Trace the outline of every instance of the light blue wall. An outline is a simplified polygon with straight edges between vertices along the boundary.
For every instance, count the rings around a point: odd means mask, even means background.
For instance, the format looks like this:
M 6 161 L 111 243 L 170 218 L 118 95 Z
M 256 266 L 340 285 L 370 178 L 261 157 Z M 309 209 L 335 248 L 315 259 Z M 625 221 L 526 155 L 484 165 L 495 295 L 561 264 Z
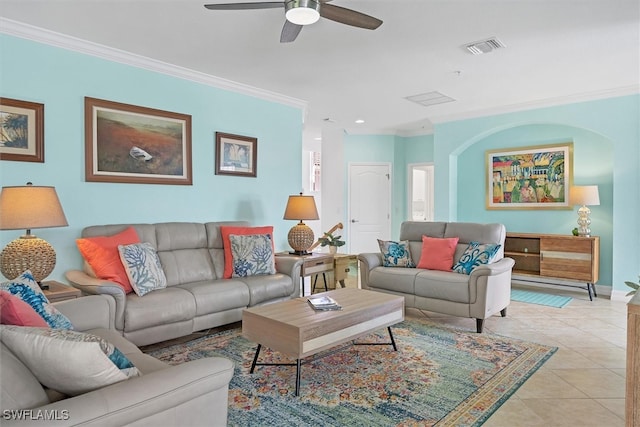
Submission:
M 71 51 L 0 34 L 1 63 L 0 68 L 0 96 L 45 104 L 45 163 L 0 161 L 1 186 L 20 185 L 32 180 L 35 185 L 55 185 L 69 223 L 69 227 L 37 230 L 33 232 L 50 242 L 57 251 L 57 267 L 50 278 L 63 279 L 65 270 L 82 266 L 74 241 L 83 227 L 96 224 L 141 222 L 247 220 L 256 225 L 274 225 L 277 249 L 287 249 L 286 235 L 293 223 L 281 220 L 288 195 L 297 193 L 301 187 L 302 112 L 297 108 L 244 95 Z M 86 96 L 192 115 L 193 186 L 96 183 L 84 182 L 84 100 Z M 214 151 L 216 130 L 258 138 L 257 178 L 218 176 L 214 174 Z M 18 237 L 23 231 L 2 231 L 0 235 L 1 246 Z
M 393 221 L 395 233 L 406 216 L 406 188 L 399 189 L 398 185 L 406 186 L 406 164 L 420 162 L 435 162 L 435 220 L 481 222 L 502 222 L 512 231 L 558 234 L 569 234 L 576 225 L 577 210 L 487 210 L 485 203 L 486 150 L 556 143 L 572 142 L 574 149 L 574 184 L 579 185 L 599 185 L 601 205 L 592 207 L 592 232 L 601 238 L 600 286 L 612 286 L 616 291 L 627 292 L 624 281 L 637 279 L 640 269 L 640 223 L 637 218 L 640 207 L 640 94 L 605 99 L 437 124 L 433 135 L 411 138 L 372 135 L 345 138 L 348 148 L 346 160 L 353 162 L 394 159 L 394 191 L 403 194 L 403 199 L 394 198 L 394 203 L 402 205 L 402 215 L 397 216 L 395 209 Z
M 484 179 L 469 179 L 475 175 L 484 177 L 485 160 L 484 153 L 486 149 L 569 141 L 574 141 L 574 176 L 576 184 L 596 184 L 600 186 L 601 205 L 592 209 L 592 230 L 601 237 L 601 272 L 599 284 L 625 290 L 624 281 L 636 279 L 640 270 L 640 224 L 636 218 L 640 204 L 640 95 L 626 96 L 439 124 L 435 128 L 435 194 L 436 218 L 440 220 L 456 220 L 501 221 L 512 231 L 528 232 L 569 233 L 577 216 L 576 211 L 489 211 L 485 209 L 484 196 L 485 186 Z
M 457 217 L 459 221 L 472 222 L 497 222 L 505 224 L 509 232 L 531 232 L 547 234 L 571 234 L 571 230 L 577 226 L 577 208 L 569 210 L 484 210 L 486 190 L 486 179 L 469 179 L 469 177 L 486 176 L 486 150 L 501 148 L 515 148 L 534 145 L 573 143 L 573 176 L 575 185 L 598 185 L 601 202 L 601 206 L 591 206 L 592 234 L 600 236 L 601 259 L 600 264 L 600 284 L 611 283 L 612 272 L 613 224 L 613 144 L 601 135 L 582 129 L 566 126 L 550 124 L 536 124 L 519 126 L 498 132 L 476 142 L 458 156 L 458 170 Z

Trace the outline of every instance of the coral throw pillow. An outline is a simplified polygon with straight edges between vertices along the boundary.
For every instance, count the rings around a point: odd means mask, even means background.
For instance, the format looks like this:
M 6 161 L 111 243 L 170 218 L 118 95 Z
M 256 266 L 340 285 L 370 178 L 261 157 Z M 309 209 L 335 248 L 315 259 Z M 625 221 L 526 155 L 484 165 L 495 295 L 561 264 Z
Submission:
M 224 252 L 224 259 L 225 263 L 224 267 L 223 278 L 231 278 L 233 273 L 233 257 L 229 235 L 242 235 L 265 234 L 269 234 L 271 237 L 273 245 L 273 226 L 248 227 L 230 226 L 221 226 L 220 229 L 222 235 Z
M 417 267 L 425 269 L 447 271 L 452 271 L 453 259 L 455 252 L 456 246 L 459 240 L 459 237 L 449 238 L 434 238 L 422 235 L 422 253 Z
M 7 291 L 2 290 L 0 293 L 0 324 L 14 325 L 21 326 L 42 327 L 47 328 L 49 326 L 45 320 L 27 303 Z
M 125 230 L 112 236 L 102 236 L 77 239 L 76 243 L 79 250 L 85 260 L 90 266 L 96 277 L 105 280 L 111 281 L 118 284 L 128 293 L 133 292 L 129 279 L 122 263 L 118 249 L 118 245 L 127 245 L 141 242 L 134 227 L 130 227 Z

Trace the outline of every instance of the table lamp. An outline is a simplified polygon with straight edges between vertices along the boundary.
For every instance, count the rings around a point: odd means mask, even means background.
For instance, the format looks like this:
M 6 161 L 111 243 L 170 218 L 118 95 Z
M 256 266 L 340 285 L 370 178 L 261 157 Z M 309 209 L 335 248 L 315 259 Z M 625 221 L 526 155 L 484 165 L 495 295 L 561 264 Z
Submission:
M 578 210 L 578 235 L 582 237 L 588 237 L 591 235 L 591 231 L 589 227 L 591 222 L 590 216 L 591 210 L 586 206 L 595 206 L 600 204 L 598 188 L 595 184 L 588 186 L 574 186 L 570 187 L 570 203 L 573 207 L 577 205 L 581 206 Z
M 53 271 L 56 261 L 56 255 L 54 249 L 48 242 L 31 234 L 31 229 L 68 226 L 68 224 L 61 205 L 54 187 L 42 186 L 33 186 L 30 182 L 25 186 L 3 187 L 0 193 L 0 230 L 7 230 L 26 229 L 26 234 L 8 244 L 0 253 L 0 272 L 8 279 L 13 279 L 25 271 L 30 270 L 38 284 Z
M 303 220 L 318 220 L 319 217 L 313 196 L 305 196 L 301 193 L 298 195 L 293 195 L 289 196 L 283 219 L 288 220 L 297 220 L 301 221 L 289 230 L 288 237 L 288 241 L 290 245 L 294 250 L 291 254 L 304 255 L 308 254 L 307 250 L 314 244 L 314 235 L 313 230 L 304 223 Z

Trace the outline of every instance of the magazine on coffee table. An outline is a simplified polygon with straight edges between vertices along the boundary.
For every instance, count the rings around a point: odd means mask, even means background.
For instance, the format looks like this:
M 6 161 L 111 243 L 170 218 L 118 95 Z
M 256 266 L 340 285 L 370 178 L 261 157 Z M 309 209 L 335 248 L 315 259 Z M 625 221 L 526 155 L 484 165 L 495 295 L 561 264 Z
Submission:
M 314 309 L 319 311 L 336 310 L 341 310 L 342 308 L 333 298 L 326 296 L 321 296 L 319 297 L 313 297 L 306 299 L 309 303 Z

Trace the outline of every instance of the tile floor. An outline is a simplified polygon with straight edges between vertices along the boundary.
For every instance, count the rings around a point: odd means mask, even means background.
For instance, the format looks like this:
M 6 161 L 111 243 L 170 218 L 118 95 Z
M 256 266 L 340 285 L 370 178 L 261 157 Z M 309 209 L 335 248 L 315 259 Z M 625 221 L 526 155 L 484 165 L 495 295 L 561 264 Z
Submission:
M 563 308 L 555 308 L 512 301 L 506 318 L 495 316 L 485 321 L 485 332 L 493 333 L 558 347 L 558 351 L 507 401 L 488 419 L 484 426 L 493 427 L 506 427 L 605 426 L 609 427 L 624 426 L 624 409 L 626 345 L 626 303 L 611 300 L 602 295 L 590 302 L 586 292 L 569 288 L 543 289 L 528 287 L 523 289 L 573 296 L 573 301 Z M 407 316 L 426 316 L 451 325 L 475 329 L 475 321 L 408 309 Z

